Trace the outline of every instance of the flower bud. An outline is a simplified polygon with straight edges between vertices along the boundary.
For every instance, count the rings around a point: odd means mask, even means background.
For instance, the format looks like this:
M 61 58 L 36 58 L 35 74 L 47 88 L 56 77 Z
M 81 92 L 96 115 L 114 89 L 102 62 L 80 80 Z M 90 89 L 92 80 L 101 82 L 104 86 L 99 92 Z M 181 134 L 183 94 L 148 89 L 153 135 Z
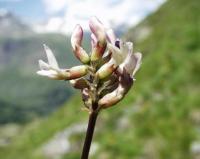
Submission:
M 99 41 L 102 43 L 104 43 L 106 39 L 106 35 L 104 26 L 96 17 L 92 17 L 89 22 L 89 26 L 91 30 L 98 40 Z
M 123 85 L 118 84 L 120 85 L 112 92 L 107 94 L 100 99 L 98 103 L 99 106 L 104 109 L 112 106 L 116 104 L 120 101 L 122 100 L 126 93 L 125 94 L 125 89 L 121 86 Z
M 92 50 L 91 57 L 91 61 L 96 61 L 100 59 L 103 55 L 106 49 L 106 43 L 102 44 L 98 41 L 96 45 Z
M 86 52 L 81 46 L 82 41 L 83 37 L 83 31 L 80 25 L 77 25 L 74 30 L 71 37 L 71 44 L 76 57 L 83 63 L 85 63 L 85 64 L 89 62 L 90 59 L 88 54 Z
M 91 95 L 88 88 L 84 88 L 84 90 L 83 88 L 81 92 L 82 94 L 82 99 L 84 103 L 87 108 L 91 107 L 92 103 L 92 100 Z
M 104 79 L 112 74 L 113 72 L 116 68 L 116 67 L 115 63 L 113 59 L 112 59 L 107 63 L 106 63 L 101 67 L 100 68 L 96 73 L 96 76 L 100 79 Z
M 80 65 L 82 66 L 75 66 L 69 69 L 65 70 L 66 73 L 69 73 L 69 76 L 67 80 L 69 80 L 79 78 L 87 74 L 88 68 L 88 66 L 84 65 Z
M 59 80 L 70 80 L 74 79 L 79 78 L 87 74 L 88 66 L 84 65 L 80 65 L 82 66 L 76 66 L 69 69 L 53 69 L 43 70 L 37 71 L 37 75 L 38 74 L 42 76 L 46 76 L 52 79 Z
M 100 66 L 104 65 L 104 64 L 109 62 L 111 60 L 112 54 L 112 53 L 108 51 L 103 55 L 106 55 L 102 57 L 98 62 L 98 66 Z
M 91 61 L 96 61 L 100 59 L 103 55 L 105 51 L 106 47 L 106 36 L 105 29 L 103 25 L 96 17 L 92 17 L 89 24 L 90 28 L 93 33 L 91 36 L 92 40 L 92 46 Z
M 119 84 L 117 88 L 112 92 L 107 94 L 100 99 L 98 103 L 101 108 L 107 108 L 112 106 L 116 104 L 123 99 L 123 98 L 127 93 L 130 89 L 133 83 L 133 79 L 131 77 L 126 71 L 124 68 L 123 73 L 119 78 Z
M 104 109 L 112 106 L 118 103 L 123 97 L 123 93 L 118 94 L 116 89 L 114 92 L 113 90 L 113 92 L 106 95 L 102 98 L 99 100 L 98 105 L 102 108 Z
M 84 78 L 81 78 L 72 80 L 69 81 L 72 86 L 77 89 L 81 89 L 81 90 L 85 88 L 88 88 L 89 87 L 85 79 Z

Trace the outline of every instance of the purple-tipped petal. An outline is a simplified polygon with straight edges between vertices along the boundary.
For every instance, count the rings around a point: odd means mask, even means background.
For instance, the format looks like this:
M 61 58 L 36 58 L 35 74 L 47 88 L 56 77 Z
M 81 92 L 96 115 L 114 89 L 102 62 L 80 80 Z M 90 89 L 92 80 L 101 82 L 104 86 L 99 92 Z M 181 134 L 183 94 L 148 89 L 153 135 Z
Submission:
M 71 39 L 71 44 L 76 57 L 83 63 L 84 63 L 84 64 L 89 62 L 90 60 L 89 56 L 86 52 L 82 47 L 81 45 L 82 43 L 83 35 L 83 31 L 80 25 L 76 25 L 76 26 L 72 34 Z
M 94 35 L 94 37 L 92 34 L 92 46 L 91 61 L 96 61 L 100 59 L 103 55 L 105 51 L 106 47 L 106 35 L 104 26 L 96 17 L 92 17 L 89 22 L 89 25 L 91 30 Z
M 74 51 L 76 47 L 77 46 L 81 46 L 82 41 L 83 37 L 83 32 L 82 27 L 78 24 L 77 23 L 76 27 L 75 27 L 71 37 L 71 44 Z
M 99 41 L 104 41 L 106 36 L 105 33 L 105 28 L 103 24 L 102 24 L 100 20 L 95 17 L 92 17 L 89 22 L 89 26 L 94 35 L 96 36 Z
M 98 42 L 96 37 L 92 32 L 91 37 L 91 45 L 93 49 L 97 44 L 97 42 Z

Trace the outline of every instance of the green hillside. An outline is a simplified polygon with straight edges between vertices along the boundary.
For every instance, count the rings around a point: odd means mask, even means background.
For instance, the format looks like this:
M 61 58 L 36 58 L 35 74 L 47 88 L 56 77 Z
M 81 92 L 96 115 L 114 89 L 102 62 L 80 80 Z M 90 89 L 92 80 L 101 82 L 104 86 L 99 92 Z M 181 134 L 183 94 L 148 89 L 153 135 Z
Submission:
M 188 159 L 197 159 L 200 154 L 194 153 L 191 148 L 194 142 L 200 142 L 200 137 L 199 132 L 200 126 L 200 111 L 199 107 L 200 103 L 200 87 L 199 83 L 200 79 L 200 35 L 200 19 L 199 15 L 200 5 L 200 0 L 169 0 L 155 13 L 154 13 L 147 18 L 135 28 L 131 29 L 124 37 L 135 42 L 135 50 L 140 50 L 144 56 L 143 63 L 141 69 L 137 75 L 135 85 L 124 100 L 113 108 L 101 112 L 97 125 L 96 133 L 94 137 L 94 142 L 97 146 L 97 149 L 90 159 Z M 44 119 L 36 121 L 28 125 L 6 146 L 0 148 L 0 158 L 9 159 L 45 159 L 42 147 L 50 141 L 54 135 L 75 124 L 87 121 L 87 113 L 81 111 L 82 104 L 79 95 L 72 98 L 69 102 L 52 115 Z M 80 155 L 80 146 L 83 141 L 84 133 L 75 133 L 69 138 L 71 147 L 70 152 L 62 156 L 62 159 L 77 159 Z

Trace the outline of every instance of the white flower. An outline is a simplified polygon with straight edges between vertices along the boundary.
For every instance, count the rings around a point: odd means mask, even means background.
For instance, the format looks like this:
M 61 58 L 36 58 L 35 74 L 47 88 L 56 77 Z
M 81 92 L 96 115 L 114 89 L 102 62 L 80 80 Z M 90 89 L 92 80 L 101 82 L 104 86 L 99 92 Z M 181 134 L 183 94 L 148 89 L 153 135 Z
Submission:
M 118 75 L 118 86 L 111 92 L 107 94 L 100 99 L 98 103 L 101 107 L 102 108 L 107 108 L 114 105 L 123 99 L 124 97 L 130 89 L 133 84 L 134 80 L 130 75 L 124 68 L 123 71 L 119 74 Z
M 48 63 L 45 62 L 41 60 L 39 60 L 39 64 L 40 70 L 36 73 L 39 74 L 39 75 L 48 77 L 52 79 L 61 80 L 69 80 L 79 78 L 83 76 L 87 73 L 88 67 L 86 65 L 76 66 L 69 69 L 63 69 L 59 68 L 59 66 L 55 57 L 53 53 L 48 46 L 44 45 L 44 48 L 47 56 L 48 62 Z
M 110 43 L 108 44 L 108 48 L 110 51 L 111 53 L 112 51 L 112 58 L 114 61 L 116 65 L 120 65 L 125 59 L 130 51 L 131 53 L 133 49 L 133 44 L 131 42 L 127 42 L 125 43 L 121 41 L 117 40 L 117 42 L 116 40 L 117 46 L 119 42 L 119 47 L 114 45 Z
M 140 67 L 141 63 L 142 54 L 140 53 L 133 53 L 133 46 L 132 42 L 125 42 L 125 43 L 120 41 L 116 41 L 116 44 L 114 44 L 119 46 L 115 46 L 111 44 L 108 45 L 109 50 L 112 52 L 112 59 L 110 61 L 117 66 L 119 66 L 118 71 L 122 73 L 124 68 L 131 76 L 135 76 L 134 75 Z
M 111 29 L 107 29 L 106 32 L 106 38 L 108 41 L 109 42 L 112 44 L 115 44 L 116 38 L 114 31 Z
M 142 54 L 138 52 L 136 53 L 129 52 L 127 56 L 123 63 L 119 65 L 118 71 L 120 72 L 124 71 L 122 70 L 124 69 L 133 77 L 140 67 L 141 64 Z
M 130 42 L 124 42 L 117 40 L 116 39 L 115 44 L 113 44 L 115 38 L 113 33 L 109 34 L 111 35 L 107 34 L 108 37 L 108 35 L 110 36 L 109 39 L 113 42 L 108 44 L 108 49 L 112 54 L 112 56 L 109 62 L 104 64 L 97 72 L 97 76 L 101 79 L 105 78 L 112 74 L 114 70 L 118 67 L 117 71 L 122 74 L 124 68 L 132 77 L 134 75 L 139 68 L 141 63 L 142 54 L 140 53 L 133 53 L 133 44 Z
M 49 47 L 44 44 L 45 53 L 46 53 L 48 61 L 48 63 L 45 62 L 41 60 L 39 60 L 39 64 L 40 70 L 36 73 L 42 76 L 46 76 L 53 79 L 58 79 L 59 77 L 59 75 L 61 71 L 59 67 L 56 59 L 53 53 L 50 49 Z

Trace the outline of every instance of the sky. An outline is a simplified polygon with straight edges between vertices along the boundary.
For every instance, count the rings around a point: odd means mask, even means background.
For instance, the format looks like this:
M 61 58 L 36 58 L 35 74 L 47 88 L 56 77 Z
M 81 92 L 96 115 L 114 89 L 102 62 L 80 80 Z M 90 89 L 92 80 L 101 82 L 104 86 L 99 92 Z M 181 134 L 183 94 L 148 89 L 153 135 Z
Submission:
M 74 27 L 77 23 L 82 24 L 83 28 L 88 29 L 88 20 L 91 16 L 95 16 L 99 18 L 107 27 L 115 27 L 130 26 L 135 25 L 142 19 L 150 13 L 156 10 L 166 0 L 0 0 L 0 10 L 5 9 L 10 11 L 20 17 L 25 21 L 31 23 L 36 31 L 41 32 L 55 32 L 59 31 L 64 33 L 68 33 L 72 31 Z

